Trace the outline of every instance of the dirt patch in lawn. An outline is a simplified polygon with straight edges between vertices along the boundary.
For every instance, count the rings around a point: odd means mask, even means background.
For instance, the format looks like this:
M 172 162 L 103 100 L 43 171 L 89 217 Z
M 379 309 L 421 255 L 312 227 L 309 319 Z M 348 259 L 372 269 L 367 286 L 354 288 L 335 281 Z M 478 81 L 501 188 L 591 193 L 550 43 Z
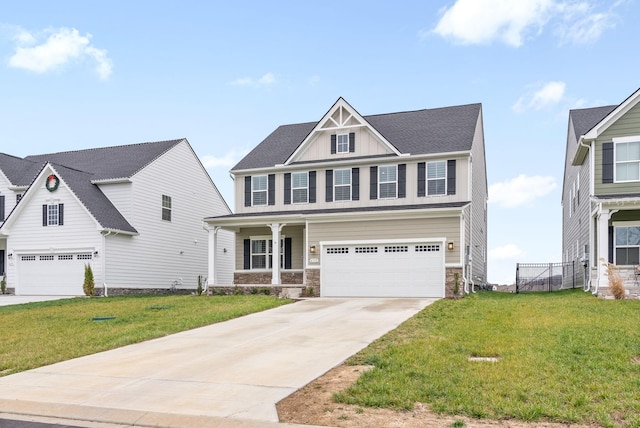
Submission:
M 380 427 L 389 428 L 437 428 L 450 427 L 485 428 L 590 428 L 584 425 L 549 423 L 529 423 L 512 420 L 498 421 L 473 419 L 462 417 L 450 417 L 440 416 L 430 412 L 427 405 L 417 403 L 412 411 L 396 411 L 387 409 L 369 408 L 335 403 L 332 399 L 332 394 L 343 390 L 353 384 L 364 371 L 368 370 L 369 366 L 352 366 L 342 365 L 335 368 L 277 404 L 277 410 L 281 422 L 348 428 Z

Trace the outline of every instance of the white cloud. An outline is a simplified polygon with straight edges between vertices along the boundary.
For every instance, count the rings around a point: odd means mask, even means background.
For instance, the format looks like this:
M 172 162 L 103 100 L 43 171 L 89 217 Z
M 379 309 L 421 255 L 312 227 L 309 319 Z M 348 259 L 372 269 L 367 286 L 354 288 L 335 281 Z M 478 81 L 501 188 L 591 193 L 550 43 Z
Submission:
M 220 157 L 213 155 L 206 155 L 201 157 L 201 160 L 205 168 L 212 168 L 223 167 L 230 168 L 234 166 L 238 161 L 248 153 L 247 151 L 242 152 L 234 150 L 232 150 Z
M 525 254 L 517 245 L 513 244 L 506 244 L 506 245 L 489 250 L 488 255 L 489 259 L 494 260 L 508 260 L 517 259 L 521 257 Z
M 500 207 L 507 208 L 513 208 L 526 205 L 530 205 L 534 200 L 545 196 L 557 188 L 557 184 L 554 177 L 550 176 L 529 176 L 522 174 L 512 179 L 501 182 L 495 183 L 489 186 L 489 203 L 497 203 Z
M 76 28 L 61 28 L 53 30 L 46 30 L 43 34 L 49 34 L 45 42 L 38 44 L 38 36 L 21 29 L 16 32 L 13 37 L 17 44 L 16 51 L 8 60 L 11 67 L 24 69 L 38 73 L 43 73 L 57 69 L 72 61 L 87 58 L 93 59 L 96 63 L 95 70 L 101 79 L 107 79 L 112 73 L 113 66 L 112 61 L 108 58 L 106 50 L 95 48 L 90 42 L 92 35 L 88 33 L 83 37 Z
M 614 27 L 615 10 L 623 1 L 616 2 L 606 11 L 595 11 L 591 1 L 532 0 L 457 0 L 452 6 L 444 9 L 441 18 L 432 32 L 440 36 L 462 44 L 488 44 L 498 41 L 514 47 L 522 46 L 526 39 L 540 35 L 551 22 L 555 29 L 554 34 L 559 37 L 561 43 L 579 44 L 592 42 L 598 39 L 606 29 Z M 420 32 L 424 36 L 429 32 Z
M 513 110 L 519 113 L 530 109 L 541 110 L 557 104 L 563 99 L 565 92 L 566 86 L 565 82 L 557 81 L 552 81 L 542 84 L 536 85 L 531 91 L 520 97 L 512 107 Z
M 230 84 L 236 86 L 248 86 L 258 88 L 270 86 L 276 82 L 275 74 L 268 72 L 259 78 L 255 79 L 250 77 L 245 77 L 239 78 L 231 82 Z

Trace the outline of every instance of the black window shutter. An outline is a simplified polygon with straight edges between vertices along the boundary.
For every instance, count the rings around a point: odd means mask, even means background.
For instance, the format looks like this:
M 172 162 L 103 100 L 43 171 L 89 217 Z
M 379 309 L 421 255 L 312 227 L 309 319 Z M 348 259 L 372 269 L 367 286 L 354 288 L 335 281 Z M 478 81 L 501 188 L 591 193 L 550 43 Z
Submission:
M 269 174 L 268 177 L 268 205 L 275 205 L 275 174 Z
M 59 204 L 58 207 L 58 225 L 60 226 L 64 224 L 64 204 Z
M 353 133 L 349 133 L 349 152 L 353 153 L 354 151 L 355 153 L 355 133 L 351 132 Z
M 370 168 L 370 199 L 373 200 L 377 199 L 377 189 L 378 185 L 377 182 L 378 174 L 378 170 L 377 166 L 373 166 L 371 167 Z
M 614 263 L 614 227 L 609 225 L 608 230 L 608 262 L 610 263 Z
M 332 134 L 331 137 L 331 154 L 336 154 L 337 150 L 336 145 L 337 147 L 337 141 L 336 134 Z
M 418 197 L 422 196 L 426 196 L 426 163 L 424 162 L 420 162 L 417 164 L 418 170 L 418 183 L 417 181 L 418 189 L 417 195 Z
M 291 173 L 285 173 L 284 176 L 284 204 L 291 204 Z
M 246 207 L 251 206 L 252 202 L 252 197 L 251 180 L 251 176 L 245 176 L 244 181 L 245 181 L 244 190 L 244 206 Z
M 251 255 L 250 248 L 251 244 L 250 239 L 244 239 L 243 244 L 244 249 L 243 254 L 243 268 L 248 271 L 251 267 L 251 259 L 250 261 Z
M 287 236 L 284 240 L 284 269 L 292 269 L 292 238 L 288 237 Z
M 352 200 L 359 200 L 359 168 L 352 168 L 352 174 L 351 172 L 352 178 Z
M 47 205 L 45 204 L 43 205 L 42 206 L 42 225 L 46 227 L 48 225 L 47 216 Z
M 311 171 L 308 173 L 309 185 L 309 203 L 315 203 L 316 201 L 316 171 Z
M 614 160 L 613 145 L 612 141 L 607 143 L 603 143 L 602 148 L 602 183 L 612 183 L 614 182 L 613 178 Z
M 398 192 L 397 194 L 398 198 L 405 198 L 406 196 L 406 164 L 399 164 L 398 167 Z
M 0 197 L 0 221 L 4 221 L 5 219 L 5 196 L 3 195 L 1 196 Z
M 447 195 L 456 195 L 456 159 L 452 160 L 447 160 Z
M 326 170 L 325 174 L 326 180 L 326 192 L 325 190 L 326 196 L 326 202 L 332 202 L 333 200 L 333 170 Z

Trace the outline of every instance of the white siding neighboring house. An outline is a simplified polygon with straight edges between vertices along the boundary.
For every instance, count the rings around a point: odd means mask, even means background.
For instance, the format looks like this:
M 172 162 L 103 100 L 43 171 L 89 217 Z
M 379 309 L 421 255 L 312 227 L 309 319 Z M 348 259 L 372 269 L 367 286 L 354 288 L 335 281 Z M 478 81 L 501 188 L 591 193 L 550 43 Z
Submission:
M 0 153 L 0 214 L 5 214 L 0 229 L 0 268 L 6 272 L 8 289 L 18 294 L 83 295 L 84 264 L 92 265 L 97 292 L 112 294 L 139 292 L 166 292 L 176 283 L 177 289 L 195 290 L 199 274 L 206 278 L 208 260 L 207 233 L 201 220 L 213 211 L 223 215 L 230 215 L 230 210 L 186 139 L 29 156 L 22 159 Z M 215 281 L 230 282 L 233 258 L 233 234 L 221 233 L 219 239 L 221 244 Z
M 319 121 L 279 126 L 231 170 L 235 185 L 235 214 L 205 218 L 210 231 L 210 251 L 217 254 L 216 234 L 226 230 L 235 232 L 236 250 L 234 284 L 254 286 L 261 284 L 294 289 L 313 288 L 317 296 L 453 297 L 470 291 L 474 283 L 486 284 L 487 185 L 482 114 L 482 105 L 476 104 L 366 116 L 361 115 L 340 97 Z M 209 277 L 216 267 L 209 265 Z
M 620 104 L 591 108 L 570 110 L 569 117 L 562 202 L 563 212 L 563 254 L 566 262 L 573 262 L 584 274 L 580 279 L 585 290 L 604 297 L 610 295 L 607 263 L 615 264 L 629 294 L 640 295 L 639 279 L 640 253 L 640 88 Z

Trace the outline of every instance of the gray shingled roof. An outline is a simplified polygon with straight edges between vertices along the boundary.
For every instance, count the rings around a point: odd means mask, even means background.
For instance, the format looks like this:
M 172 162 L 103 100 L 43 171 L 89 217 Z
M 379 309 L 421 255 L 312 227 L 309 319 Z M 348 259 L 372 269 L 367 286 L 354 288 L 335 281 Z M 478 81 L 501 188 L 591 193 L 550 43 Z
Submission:
M 124 178 L 129 178 L 185 139 L 172 140 L 63 152 L 28 156 L 23 159 L 0 153 L 0 168 L 14 185 L 29 186 L 48 162 L 52 165 L 66 184 L 92 214 L 103 228 L 136 233 L 136 229 L 128 222 L 94 182 L 95 181 Z
M 364 119 L 401 153 L 416 154 L 427 154 L 444 153 L 470 150 L 482 104 L 474 104 L 414 111 L 365 116 Z M 269 167 L 284 163 L 295 151 L 319 122 L 304 123 L 280 126 L 240 161 L 231 171 Z
M 571 111 L 569 112 L 573 125 L 573 129 L 577 141 L 582 136 L 583 136 L 601 121 L 619 105 L 608 105 L 610 106 L 605 106 L 590 108 L 569 110 Z

